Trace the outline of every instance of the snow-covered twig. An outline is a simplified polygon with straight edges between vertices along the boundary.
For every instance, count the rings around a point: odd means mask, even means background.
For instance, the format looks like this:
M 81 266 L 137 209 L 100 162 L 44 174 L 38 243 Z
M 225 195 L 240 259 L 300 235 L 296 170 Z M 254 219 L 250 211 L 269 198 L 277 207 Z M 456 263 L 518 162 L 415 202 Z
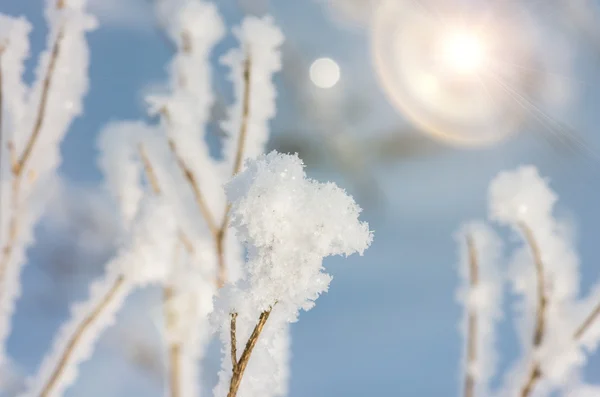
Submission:
M 519 226 L 524 235 L 531 252 L 535 266 L 537 289 L 537 306 L 535 314 L 535 325 L 532 343 L 534 355 L 542 344 L 545 334 L 548 299 L 547 297 L 544 265 L 542 261 L 540 249 L 534 236 L 532 231 L 526 223 L 520 221 Z M 530 365 L 527 377 L 524 384 L 521 389 L 520 394 L 521 397 L 528 397 L 531 393 L 535 385 L 542 375 L 540 363 L 537 358 L 534 358 Z
M 92 300 L 91 310 L 85 317 L 82 322 L 78 323 L 75 329 L 65 345 L 63 352 L 60 356 L 49 377 L 39 394 L 40 397 L 48 397 L 54 395 L 61 395 L 62 391 L 55 392 L 57 386 L 76 350 L 76 348 L 89 331 L 98 321 L 100 316 L 104 314 L 112 303 L 118 298 L 123 299 L 122 292 L 125 279 L 122 274 L 105 284 L 110 286 L 107 291 L 99 297 L 98 301 Z
M 33 239 L 33 229 L 43 210 L 43 206 L 60 160 L 59 146 L 71 122 L 81 111 L 81 102 L 88 88 L 87 73 L 89 58 L 84 34 L 95 28 L 95 20 L 85 12 L 85 1 L 47 0 L 46 18 L 48 22 L 47 49 L 40 55 L 33 84 L 29 87 L 23 81 L 24 62 L 29 50 L 27 37 L 31 26 L 24 20 L 0 15 L 0 46 L 3 47 L 0 62 L 2 104 L 0 108 L 1 118 L 0 164 L 1 179 L 0 238 L 2 245 L 0 257 L 0 362 L 5 361 L 5 342 L 9 335 L 15 302 L 20 293 L 19 277 L 24 263 L 26 249 Z
M 481 222 L 471 222 L 462 227 L 456 238 L 461 248 L 461 259 L 459 268 L 461 279 L 461 285 L 457 296 L 459 301 L 464 307 L 463 317 L 461 324 L 465 347 L 463 363 L 462 396 L 490 395 L 489 383 L 495 372 L 497 359 L 494 353 L 496 341 L 495 327 L 501 317 L 502 295 L 504 277 L 498 269 L 501 250 L 501 244 L 499 239 L 490 227 Z
M 227 397 L 236 397 L 242 378 L 251 356 L 253 350 L 256 345 L 264 327 L 271 313 L 272 308 L 269 308 L 261 313 L 252 333 L 249 337 L 241 356 L 237 360 L 236 345 L 236 323 L 237 313 L 232 313 L 231 328 L 231 340 L 232 348 L 231 348 L 233 364 L 233 372 L 231 378 L 229 390 Z
M 478 337 L 477 314 L 473 308 L 469 308 L 468 312 L 467 341 L 467 358 L 465 374 L 464 389 L 464 397 L 474 397 L 475 380 L 472 371 L 472 370 L 477 360 L 477 341 Z M 472 236 L 468 235 L 466 238 L 466 242 L 468 250 L 469 262 L 469 286 L 471 290 L 477 289 L 479 282 L 479 267 L 477 253 Z

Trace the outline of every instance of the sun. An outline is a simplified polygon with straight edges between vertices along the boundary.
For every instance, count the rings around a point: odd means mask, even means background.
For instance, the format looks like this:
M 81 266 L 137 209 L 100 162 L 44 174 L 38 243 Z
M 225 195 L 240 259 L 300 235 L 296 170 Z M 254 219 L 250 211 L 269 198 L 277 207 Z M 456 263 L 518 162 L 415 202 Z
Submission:
M 451 70 L 452 72 L 464 75 L 472 75 L 482 72 L 486 62 L 487 54 L 487 50 L 484 39 L 475 32 L 468 31 L 468 30 L 461 29 L 445 32 L 440 35 L 440 40 L 439 53 L 443 67 Z

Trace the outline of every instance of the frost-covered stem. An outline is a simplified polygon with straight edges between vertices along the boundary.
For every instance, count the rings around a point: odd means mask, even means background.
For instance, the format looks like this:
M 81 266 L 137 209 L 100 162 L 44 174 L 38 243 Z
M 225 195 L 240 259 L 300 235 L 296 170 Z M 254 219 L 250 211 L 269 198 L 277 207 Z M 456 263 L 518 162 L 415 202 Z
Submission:
M 2 249 L 2 257 L 0 261 L 0 300 L 3 300 L 3 293 L 6 289 L 4 284 L 8 265 L 18 236 L 18 229 L 20 209 L 19 210 L 20 189 L 25 166 L 30 158 L 34 146 L 39 136 L 46 112 L 49 91 L 51 84 L 64 35 L 63 31 L 59 30 L 56 40 L 53 46 L 47 72 L 43 82 L 40 102 L 34 126 L 25 148 L 21 156 L 17 159 L 14 155 L 14 146 L 10 146 L 13 177 L 12 190 L 12 206 L 11 217 L 9 223 L 8 238 Z M 58 8 L 65 6 L 59 3 Z
M 231 353 L 232 367 L 234 370 L 237 366 L 237 350 L 236 327 L 236 322 L 238 314 L 239 313 L 231 313 L 230 327 L 231 349 Z
M 534 261 L 537 279 L 537 304 L 536 319 L 533 340 L 533 348 L 532 350 L 534 355 L 536 351 L 541 345 L 544 337 L 546 320 L 547 299 L 545 289 L 544 265 L 541 259 L 541 252 L 530 228 L 522 221 L 519 225 L 530 248 Z M 526 381 L 521 390 L 520 397 L 526 397 L 530 395 L 535 385 L 542 375 L 539 361 L 534 357 Z
M 168 361 L 169 365 L 168 369 L 169 389 L 171 397 L 181 397 L 180 384 L 180 374 L 181 352 L 181 347 L 180 343 L 174 342 L 168 342 Z M 171 333 L 174 326 L 177 320 L 175 311 L 171 310 L 169 303 L 172 299 L 175 293 L 174 289 L 170 286 L 163 287 L 163 304 L 165 312 L 165 322 L 166 334 Z
M 244 62 L 243 80 L 244 84 L 242 111 L 242 116 L 235 159 L 232 176 L 235 176 L 241 169 L 243 162 L 244 147 L 246 140 L 248 126 L 250 103 L 251 65 L 251 58 L 249 55 Z M 225 209 L 220 227 L 217 234 L 215 243 L 218 261 L 218 275 L 217 285 L 220 289 L 224 284 L 227 278 L 227 274 L 225 260 L 224 243 L 229 222 L 229 216 L 230 204 L 228 203 Z
M 473 397 L 475 384 L 474 378 L 472 373 L 473 367 L 477 359 L 477 339 L 478 335 L 477 322 L 477 312 L 471 307 L 469 306 L 467 336 L 467 361 L 465 371 L 464 397 Z M 469 276 L 470 290 L 474 291 L 477 287 L 479 280 L 479 269 L 477 253 L 472 236 L 468 235 L 466 240 L 469 258 Z
M 57 364 L 43 388 L 40 394 L 40 397 L 45 397 L 50 396 L 54 387 L 57 383 L 64 371 L 77 345 L 87 331 L 97 318 L 101 315 L 103 311 L 110 303 L 120 289 L 124 285 L 125 277 L 121 275 L 116 280 L 113 285 L 104 297 L 95 308 L 79 325 L 70 339 Z
M 175 142 L 171 139 L 168 140 L 169 147 L 174 156 L 179 167 L 182 171 L 186 179 L 190 185 L 193 191 L 196 202 L 207 224 L 210 231 L 215 238 L 218 234 L 218 230 L 216 224 L 205 200 L 199 185 L 191 169 L 190 168 L 179 154 Z
M 39 136 L 45 116 L 47 105 L 49 90 L 59 54 L 64 32 L 59 30 L 56 41 L 53 47 L 47 73 L 43 82 L 41 98 L 34 127 L 24 150 L 17 163 L 13 165 L 13 173 L 16 177 L 20 176 L 28 160 L 30 159 L 33 148 Z
M 600 303 L 598 303 L 591 313 L 586 318 L 583 323 L 579 326 L 573 336 L 574 339 L 576 340 L 580 339 L 587 330 L 596 320 L 599 317 L 600 313 Z
M 182 348 L 179 342 L 168 342 L 168 378 L 170 397 L 181 397 L 181 375 L 181 354 Z M 170 308 L 170 303 L 175 293 L 173 286 L 168 285 L 163 288 L 163 304 L 165 320 L 165 331 L 167 335 L 171 333 L 177 321 L 177 313 Z M 162 190 L 159 185 L 157 177 L 143 145 L 140 143 L 139 148 L 140 157 L 142 161 L 145 173 L 152 189 L 153 193 L 158 196 L 162 194 Z M 193 252 L 193 246 L 185 234 L 181 230 L 179 233 L 179 239 L 184 248 L 189 252 Z
M 246 344 L 245 348 L 240 358 L 233 367 L 233 372 L 230 383 L 230 388 L 227 397 L 235 397 L 239 388 L 245 370 L 248 364 L 251 354 L 266 323 L 273 308 L 267 310 L 262 312 L 256 325 Z M 232 340 L 234 340 L 235 318 L 233 315 L 231 323 L 232 327 Z
M 244 88 L 242 108 L 242 119 L 238 138 L 238 142 L 234 165 L 232 174 L 234 175 L 240 172 L 243 161 L 243 155 L 248 126 L 250 102 L 251 66 L 251 59 L 249 55 L 245 60 L 244 67 L 243 78 L 244 84 Z
M 148 157 L 144 147 L 141 143 L 139 149 L 140 158 L 144 167 L 144 171 L 146 175 L 151 187 L 154 194 L 159 195 L 161 194 L 161 191 L 159 183 L 151 163 Z

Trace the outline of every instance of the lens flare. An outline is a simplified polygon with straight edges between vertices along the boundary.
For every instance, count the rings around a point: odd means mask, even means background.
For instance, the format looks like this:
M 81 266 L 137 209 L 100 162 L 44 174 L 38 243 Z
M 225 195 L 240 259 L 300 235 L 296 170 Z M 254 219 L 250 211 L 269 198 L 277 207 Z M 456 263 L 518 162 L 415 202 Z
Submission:
M 401 113 L 421 130 L 449 143 L 464 146 L 488 146 L 504 139 L 517 131 L 527 118 L 529 110 L 522 105 L 531 81 L 526 71 L 539 51 L 535 46 L 534 26 L 528 16 L 511 13 L 504 16 L 494 12 L 493 18 L 486 12 L 457 12 L 453 1 L 443 2 L 431 0 L 381 0 L 373 16 L 371 44 L 374 65 L 379 82 L 384 92 Z
M 317 87 L 326 89 L 331 88 L 337 84 L 340 78 L 340 68 L 337 62 L 330 58 L 319 58 L 312 63 L 309 70 L 309 75 L 311 80 Z
M 442 35 L 440 47 L 442 62 L 454 71 L 463 74 L 468 74 L 479 73 L 485 66 L 486 51 L 485 42 L 474 32 L 470 32 L 466 30 L 458 30 Z

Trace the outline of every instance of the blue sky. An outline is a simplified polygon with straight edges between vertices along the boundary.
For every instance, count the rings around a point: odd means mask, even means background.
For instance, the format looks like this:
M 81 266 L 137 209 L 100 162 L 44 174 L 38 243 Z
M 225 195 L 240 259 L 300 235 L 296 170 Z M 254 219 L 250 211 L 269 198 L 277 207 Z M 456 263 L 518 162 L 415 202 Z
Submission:
M 518 136 L 489 149 L 453 149 L 437 157 L 412 160 L 376 170 L 386 196 L 386 206 L 364 212 L 375 232 L 375 241 L 364 257 L 326 260 L 334 278 L 329 293 L 319 298 L 317 306 L 292 326 L 291 397 L 310 397 L 392 395 L 433 397 L 458 395 L 461 345 L 457 327 L 461 310 L 455 302 L 457 249 L 451 234 L 465 221 L 486 216 L 487 183 L 500 171 L 529 163 L 537 166 L 560 197 L 558 213 L 574 222 L 577 232 L 577 247 L 581 256 L 584 291 L 600 277 L 597 239 L 600 221 L 600 164 L 571 157 L 559 156 L 547 145 L 528 136 Z M 82 241 L 71 228 L 48 221 L 38 230 L 38 245 L 30 251 L 30 263 L 24 274 L 24 296 L 18 304 L 14 333 L 9 342 L 9 351 L 27 372 L 32 372 L 61 320 L 67 315 L 67 303 L 85 296 L 85 283 L 97 275 L 115 243 L 110 236 L 110 206 L 100 201 L 89 207 L 81 202 L 96 193 L 102 177 L 96 166 L 96 136 L 101 127 L 110 120 L 144 118 L 143 93 L 153 84 L 165 80 L 165 66 L 171 54 L 154 27 L 151 12 L 144 0 L 92 0 L 100 14 L 100 28 L 89 35 L 92 63 L 90 72 L 91 88 L 85 102 L 85 113 L 76 120 L 62 146 L 63 162 L 61 173 L 67 182 L 69 196 L 52 204 L 50 219 L 71 214 L 85 215 L 84 219 L 104 225 L 103 243 L 91 250 L 76 245 Z M 370 60 L 369 40 L 364 30 L 334 24 L 317 1 L 271 1 L 270 10 L 283 31 L 308 60 L 326 55 L 338 60 L 342 70 L 341 88 L 343 96 L 360 93 L 374 111 L 350 131 L 357 135 L 374 133 L 384 127 L 407 122 L 389 103 L 378 86 Z M 91 361 L 83 365 L 80 379 L 67 395 L 72 396 L 161 396 L 162 381 L 128 365 L 117 352 L 116 331 L 129 327 L 143 331 L 152 320 L 135 308 L 154 297 L 151 290 L 137 294 L 119 319 L 126 325 L 108 331 Z M 579 101 L 569 115 L 592 147 L 600 148 L 597 132 L 598 79 L 593 72 L 599 66 L 587 47 L 577 52 L 575 81 L 582 81 Z M 41 0 L 10 0 L 0 5 L 0 12 L 26 16 L 35 26 L 32 36 L 34 53 L 43 47 L 45 34 Z M 310 127 L 310 122 L 294 116 L 285 95 L 281 95 L 279 115 L 273 124 L 275 130 L 296 122 Z M 503 365 L 514 358 L 516 341 L 509 322 L 502 326 Z M 234 0 L 217 2 L 229 26 L 238 22 L 241 15 Z M 66 268 L 65 279 L 54 279 L 44 268 L 48 260 L 77 266 Z M 600 355 L 591 359 L 588 379 L 599 383 Z M 344 186 L 344 177 L 329 171 L 317 176 L 331 178 Z M 160 343 L 155 332 L 142 332 L 149 343 Z M 217 350 L 213 348 L 206 365 L 215 369 Z M 227 90 L 222 71 L 217 69 L 218 86 Z M 231 36 L 216 49 L 218 53 L 234 43 Z M 85 213 L 90 207 L 100 212 L 95 215 Z

